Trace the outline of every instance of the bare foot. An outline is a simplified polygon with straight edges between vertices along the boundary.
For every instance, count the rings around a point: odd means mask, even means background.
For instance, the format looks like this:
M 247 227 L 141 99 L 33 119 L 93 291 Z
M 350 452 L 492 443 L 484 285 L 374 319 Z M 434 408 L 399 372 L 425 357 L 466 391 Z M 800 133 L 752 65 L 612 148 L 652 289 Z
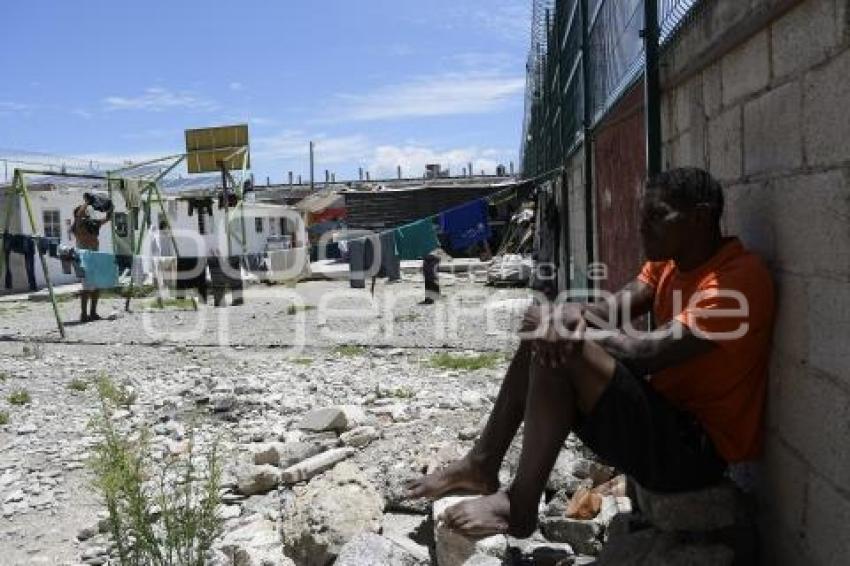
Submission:
M 498 478 L 495 476 L 491 477 L 467 458 L 463 458 L 452 463 L 439 471 L 411 481 L 406 484 L 408 498 L 420 498 L 437 499 L 449 493 L 462 490 L 476 494 L 490 494 L 496 492 L 499 486 Z
M 504 491 L 499 491 L 494 494 L 463 502 L 446 509 L 441 518 L 448 527 L 467 536 L 479 538 L 501 534 L 508 534 L 517 538 L 526 538 L 532 535 L 537 528 L 537 515 L 535 506 L 527 515 L 523 515 L 523 509 L 513 509 L 510 496 Z
M 446 509 L 442 517 L 446 526 L 464 535 L 471 537 L 484 537 L 501 534 L 508 534 L 510 525 L 510 500 L 505 492 L 501 491 L 491 495 L 463 502 Z

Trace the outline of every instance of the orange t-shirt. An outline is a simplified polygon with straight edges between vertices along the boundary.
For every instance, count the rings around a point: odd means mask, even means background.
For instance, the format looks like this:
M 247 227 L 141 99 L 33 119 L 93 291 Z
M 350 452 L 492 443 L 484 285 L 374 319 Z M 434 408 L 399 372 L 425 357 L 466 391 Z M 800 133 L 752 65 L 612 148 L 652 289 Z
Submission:
M 683 363 L 657 372 L 650 379 L 652 386 L 677 406 L 688 411 L 699 420 L 722 457 L 730 463 L 756 459 L 761 451 L 769 353 L 775 309 L 773 284 L 769 273 L 760 259 L 745 249 L 737 238 L 728 238 L 717 253 L 703 265 L 689 272 L 680 272 L 673 261 L 646 263 L 639 276 L 639 280 L 655 288 L 653 313 L 658 327 L 674 319 L 685 325 L 695 334 L 716 344 L 715 348 Z

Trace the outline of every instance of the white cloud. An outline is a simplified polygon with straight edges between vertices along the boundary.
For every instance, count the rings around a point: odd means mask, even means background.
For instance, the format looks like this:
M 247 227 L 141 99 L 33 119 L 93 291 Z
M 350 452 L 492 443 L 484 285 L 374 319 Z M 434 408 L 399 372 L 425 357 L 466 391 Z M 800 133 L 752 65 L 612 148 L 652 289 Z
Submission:
M 309 141 L 313 140 L 315 144 L 315 154 L 317 166 L 323 164 L 334 165 L 363 162 L 369 157 L 371 145 L 366 137 L 362 135 L 340 136 L 328 136 L 324 134 L 311 135 L 299 130 L 285 130 L 275 135 L 256 138 L 252 145 L 252 153 L 256 159 L 272 161 L 291 160 L 302 160 L 306 161 L 309 157 Z
M 232 91 L 241 91 L 244 89 L 244 85 L 242 83 L 238 82 L 231 82 L 229 85 L 229 89 Z
M 73 109 L 72 114 L 79 117 L 87 120 L 92 118 L 93 114 L 83 109 Z
M 377 147 L 369 163 L 369 169 L 374 177 L 394 177 L 397 173 L 397 166 L 402 166 L 403 175 L 414 177 L 424 174 L 426 164 L 439 163 L 444 169 L 448 167 L 453 175 L 459 175 L 468 163 L 472 163 L 474 172 L 479 173 L 482 169 L 490 174 L 494 173 L 497 165 L 502 164 L 507 165 L 514 157 L 512 151 L 489 148 L 470 147 L 441 150 L 421 145 L 407 145 L 403 146 L 383 145 Z
M 145 90 L 143 94 L 133 97 L 110 96 L 103 100 L 106 111 L 127 110 L 137 110 L 158 112 L 175 109 L 184 109 L 202 111 L 214 110 L 218 105 L 212 100 L 200 97 L 188 92 L 175 92 L 159 87 L 152 87 Z
M 0 101 L 0 113 L 12 113 L 28 111 L 34 109 L 35 107 L 29 104 L 5 101 Z
M 520 100 L 525 86 L 525 77 L 518 77 L 476 73 L 448 73 L 434 76 L 417 78 L 409 82 L 386 86 L 367 94 L 347 94 L 339 96 L 341 107 L 338 112 L 340 118 L 358 121 L 489 113 L 500 109 L 511 102 Z

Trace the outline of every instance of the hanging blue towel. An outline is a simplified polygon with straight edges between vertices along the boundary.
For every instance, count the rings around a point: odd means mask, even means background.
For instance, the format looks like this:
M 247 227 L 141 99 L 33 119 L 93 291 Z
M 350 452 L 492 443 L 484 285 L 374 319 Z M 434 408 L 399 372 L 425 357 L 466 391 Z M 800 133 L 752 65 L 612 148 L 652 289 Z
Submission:
M 85 283 L 90 287 L 97 289 L 110 289 L 118 286 L 118 270 L 115 256 L 110 253 L 79 249 L 77 251 L 80 267 L 84 274 Z
M 400 260 L 411 260 L 420 259 L 441 246 L 436 234 L 433 223 L 430 218 L 427 218 L 396 229 L 395 234 L 396 246 Z
M 446 234 L 453 249 L 463 250 L 477 243 L 488 240 L 491 236 L 491 229 L 489 224 L 487 203 L 483 198 L 455 208 L 440 214 L 439 219 L 441 230 Z

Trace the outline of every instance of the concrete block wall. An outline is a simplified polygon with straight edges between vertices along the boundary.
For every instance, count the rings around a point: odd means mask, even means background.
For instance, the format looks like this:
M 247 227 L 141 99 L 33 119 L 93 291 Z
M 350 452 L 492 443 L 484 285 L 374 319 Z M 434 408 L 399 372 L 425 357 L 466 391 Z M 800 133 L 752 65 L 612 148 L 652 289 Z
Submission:
M 563 258 L 562 265 L 566 264 L 572 266 L 571 270 L 562 281 L 569 281 L 571 289 L 585 289 L 587 285 L 587 271 L 588 267 L 587 248 L 587 232 L 585 178 L 585 158 L 584 149 L 581 149 L 568 160 L 566 168 L 566 189 L 568 209 L 568 223 L 570 250 L 569 257 Z M 560 249 L 565 250 L 566 246 Z
M 850 0 L 802 0 L 770 13 L 772 0 L 706 0 L 705 10 L 667 56 L 669 72 L 687 70 L 690 62 L 703 59 L 698 72 L 670 74 L 663 101 L 664 155 L 666 167 L 691 165 L 706 167 L 726 186 L 727 209 L 724 221 L 726 232 L 738 235 L 768 262 L 777 286 L 779 306 L 770 377 L 766 448 L 759 495 L 765 564 L 846 564 L 850 555 L 850 287 Z M 722 54 L 717 46 L 731 37 L 730 28 L 710 25 L 730 18 L 746 32 Z

